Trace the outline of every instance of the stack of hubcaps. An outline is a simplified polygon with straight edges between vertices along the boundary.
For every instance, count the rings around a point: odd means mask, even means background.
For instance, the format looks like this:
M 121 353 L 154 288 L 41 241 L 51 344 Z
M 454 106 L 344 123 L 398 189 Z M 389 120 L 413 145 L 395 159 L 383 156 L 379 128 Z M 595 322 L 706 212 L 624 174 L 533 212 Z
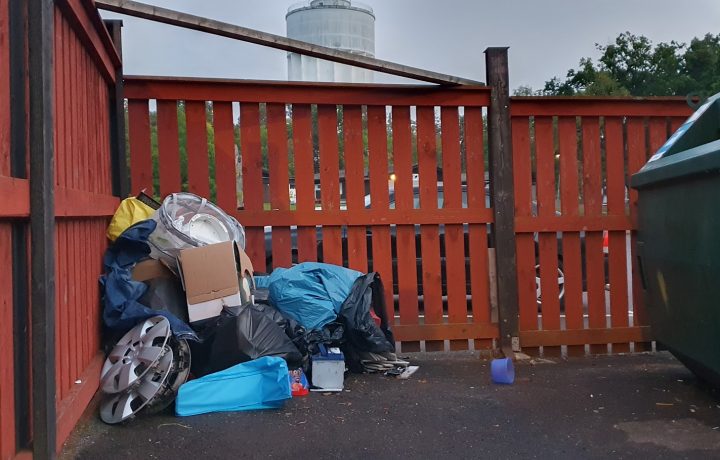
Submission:
M 139 324 L 124 335 L 109 354 L 102 369 L 100 387 L 105 396 L 100 409 L 101 418 L 105 423 L 116 424 L 129 419 L 145 408 L 149 412 L 159 412 L 171 404 L 180 385 L 187 380 L 190 367 L 190 351 L 186 341 L 173 338 L 169 322 L 161 315 L 146 320 Z

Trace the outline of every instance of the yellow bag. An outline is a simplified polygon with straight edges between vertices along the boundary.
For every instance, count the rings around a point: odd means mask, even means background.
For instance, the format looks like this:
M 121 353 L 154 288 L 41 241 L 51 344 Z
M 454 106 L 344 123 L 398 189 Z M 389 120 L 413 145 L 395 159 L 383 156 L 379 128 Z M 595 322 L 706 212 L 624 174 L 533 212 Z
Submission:
M 112 219 L 107 229 L 106 234 L 109 240 L 114 242 L 126 229 L 138 222 L 149 219 L 154 213 L 153 209 L 135 197 L 130 197 L 121 202 Z

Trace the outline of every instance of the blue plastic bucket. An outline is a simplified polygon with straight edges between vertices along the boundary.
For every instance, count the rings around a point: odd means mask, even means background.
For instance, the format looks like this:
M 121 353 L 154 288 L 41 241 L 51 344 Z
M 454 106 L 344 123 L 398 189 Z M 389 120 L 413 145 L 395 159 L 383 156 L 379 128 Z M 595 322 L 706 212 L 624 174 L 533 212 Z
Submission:
M 491 361 L 491 373 L 492 381 L 497 384 L 512 384 L 514 381 L 515 373 L 512 359 L 506 358 L 496 359 Z

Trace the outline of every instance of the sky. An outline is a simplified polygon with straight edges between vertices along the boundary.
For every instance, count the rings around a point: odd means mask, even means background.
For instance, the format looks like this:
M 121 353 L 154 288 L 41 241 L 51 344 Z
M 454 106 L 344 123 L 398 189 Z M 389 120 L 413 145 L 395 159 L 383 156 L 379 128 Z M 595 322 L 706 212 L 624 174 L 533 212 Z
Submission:
M 503 0 L 362 0 L 374 9 L 376 18 L 376 58 L 480 81 L 485 81 L 484 49 L 491 46 L 509 46 L 511 89 L 525 84 L 539 90 L 553 76 L 564 77 L 568 69 L 576 67 L 581 57 L 598 57 L 595 43 L 606 44 L 625 31 L 648 36 L 653 42 L 670 41 L 689 42 L 693 37 L 720 33 L 720 0 Z M 144 20 L 102 12 L 103 17 L 124 19 L 123 48 L 125 74 L 283 80 L 287 79 L 286 52 Z M 151 4 L 211 18 L 280 35 L 285 35 L 285 15 L 289 6 L 298 0 L 144 0 Z M 375 76 L 375 82 L 408 82 L 393 76 Z

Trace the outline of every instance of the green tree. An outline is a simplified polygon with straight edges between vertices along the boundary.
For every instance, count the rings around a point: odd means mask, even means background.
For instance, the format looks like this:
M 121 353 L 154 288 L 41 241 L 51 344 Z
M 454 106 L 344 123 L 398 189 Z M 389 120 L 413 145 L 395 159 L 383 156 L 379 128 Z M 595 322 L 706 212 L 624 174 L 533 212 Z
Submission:
M 556 77 L 546 82 L 542 93 L 546 95 L 580 95 L 613 96 L 630 95 L 639 96 L 686 95 L 694 91 L 707 96 L 720 91 L 720 35 L 707 34 L 702 38 L 694 38 L 689 45 L 673 41 L 655 45 L 647 37 L 626 32 L 619 35 L 612 44 L 604 45 L 595 44 L 601 55 L 597 62 L 587 57 L 580 60 L 578 69 L 569 69 L 564 80 Z

